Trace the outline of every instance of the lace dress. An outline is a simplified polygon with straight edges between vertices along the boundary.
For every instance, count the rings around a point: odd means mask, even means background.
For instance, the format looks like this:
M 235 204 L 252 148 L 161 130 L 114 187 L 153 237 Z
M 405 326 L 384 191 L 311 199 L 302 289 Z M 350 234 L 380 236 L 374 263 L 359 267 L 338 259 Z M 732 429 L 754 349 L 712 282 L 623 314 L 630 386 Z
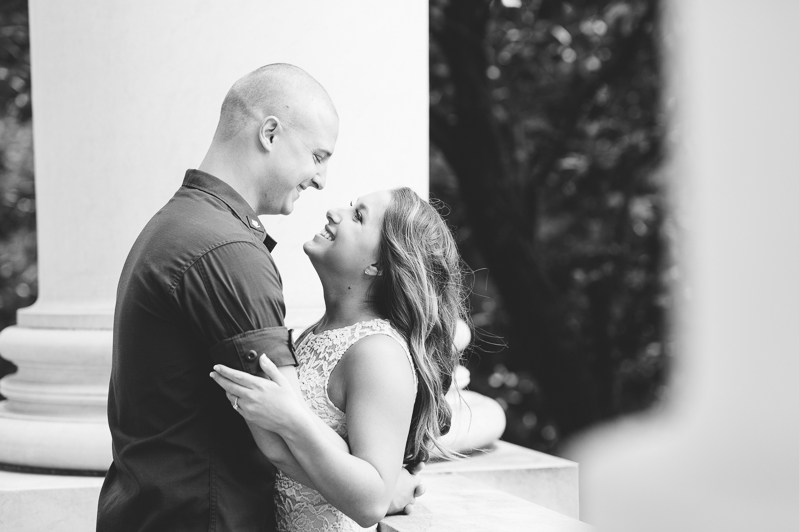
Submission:
M 328 384 L 331 373 L 347 349 L 360 339 L 375 334 L 383 334 L 394 338 L 402 347 L 411 365 L 413 364 L 406 342 L 387 320 L 374 319 L 338 329 L 326 330 L 319 334 L 309 333 L 296 348 L 299 384 L 304 400 L 309 404 L 312 411 L 343 438 L 347 436 L 346 415 L 334 405 L 327 394 Z M 278 470 L 276 478 L 275 493 L 278 527 L 279 532 L 320 531 L 353 531 L 376 530 L 376 526 L 368 529 L 363 528 L 327 502 L 320 493 L 297 482 Z M 417 380 L 414 372 L 414 385 Z

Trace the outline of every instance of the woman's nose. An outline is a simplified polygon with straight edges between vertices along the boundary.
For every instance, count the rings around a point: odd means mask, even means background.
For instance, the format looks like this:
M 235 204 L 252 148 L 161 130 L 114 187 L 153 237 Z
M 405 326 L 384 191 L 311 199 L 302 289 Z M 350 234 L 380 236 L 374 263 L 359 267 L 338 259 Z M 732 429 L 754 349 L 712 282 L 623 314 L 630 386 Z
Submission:
M 337 209 L 331 209 L 327 211 L 326 216 L 329 222 L 335 224 L 336 224 L 340 223 L 341 219 L 341 217 Z

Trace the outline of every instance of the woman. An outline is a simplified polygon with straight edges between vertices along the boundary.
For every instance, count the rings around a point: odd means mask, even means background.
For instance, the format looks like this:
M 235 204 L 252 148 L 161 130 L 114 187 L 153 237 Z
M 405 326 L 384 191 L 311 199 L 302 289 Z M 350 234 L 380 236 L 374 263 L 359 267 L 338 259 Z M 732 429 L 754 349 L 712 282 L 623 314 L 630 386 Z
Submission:
M 296 348 L 302 402 L 276 367 L 263 355 L 259 362 L 269 380 L 258 379 L 219 365 L 211 375 L 227 392 L 230 401 L 246 419 L 260 448 L 280 470 L 275 487 L 279 530 L 357 530 L 374 525 L 386 514 L 402 464 L 423 463 L 437 444 L 435 439 L 448 430 L 451 412 L 445 398 L 459 356 L 452 344 L 457 320 L 465 318 L 459 256 L 450 231 L 436 210 L 407 188 L 372 193 L 344 208 L 328 211 L 326 228 L 303 246 L 323 284 L 326 309 L 324 316 L 299 339 Z M 349 442 L 349 454 L 325 436 L 315 415 Z

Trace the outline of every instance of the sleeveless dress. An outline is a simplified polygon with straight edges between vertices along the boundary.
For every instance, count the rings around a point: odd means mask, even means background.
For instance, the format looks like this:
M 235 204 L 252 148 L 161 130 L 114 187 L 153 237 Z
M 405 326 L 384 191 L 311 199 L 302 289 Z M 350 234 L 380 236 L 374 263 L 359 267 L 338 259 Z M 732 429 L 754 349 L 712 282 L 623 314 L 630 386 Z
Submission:
M 406 343 L 401 334 L 393 328 L 386 319 L 372 319 L 341 328 L 324 331 L 318 334 L 311 332 L 301 340 L 295 351 L 298 363 L 298 376 L 300 388 L 304 399 L 314 413 L 343 438 L 347 437 L 346 415 L 333 404 L 327 393 L 329 379 L 332 371 L 343 355 L 356 341 L 374 334 L 384 334 L 394 339 L 401 345 L 413 369 L 413 362 Z M 376 530 L 376 526 L 365 529 L 331 505 L 315 490 L 305 486 L 285 475 L 278 469 L 276 478 L 275 493 L 278 527 L 279 532 L 292 532 L 307 531 L 311 532 Z M 418 383 L 414 368 L 414 391 Z

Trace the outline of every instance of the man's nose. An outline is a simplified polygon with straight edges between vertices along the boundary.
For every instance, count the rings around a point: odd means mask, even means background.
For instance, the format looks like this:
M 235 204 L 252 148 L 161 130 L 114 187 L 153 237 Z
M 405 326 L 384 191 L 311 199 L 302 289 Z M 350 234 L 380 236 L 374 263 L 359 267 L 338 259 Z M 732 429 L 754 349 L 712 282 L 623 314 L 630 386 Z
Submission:
M 319 190 L 323 189 L 326 183 L 326 172 L 324 169 L 317 173 L 314 177 L 311 182 L 314 187 Z

